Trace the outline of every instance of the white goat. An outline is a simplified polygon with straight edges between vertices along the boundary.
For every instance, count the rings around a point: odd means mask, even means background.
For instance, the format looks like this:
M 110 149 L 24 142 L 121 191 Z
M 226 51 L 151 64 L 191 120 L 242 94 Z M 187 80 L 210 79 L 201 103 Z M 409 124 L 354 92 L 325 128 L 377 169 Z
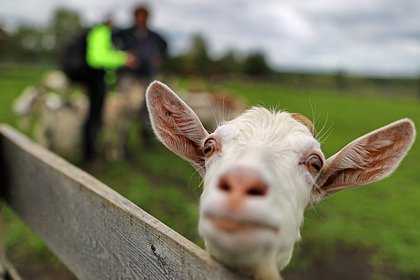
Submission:
M 118 159 L 122 159 L 125 155 L 126 151 L 127 139 L 131 122 L 139 122 L 139 111 L 144 100 L 144 87 L 140 85 L 130 88 L 129 90 L 116 93 L 108 96 L 105 102 L 104 115 L 103 113 L 104 125 L 102 132 L 103 137 L 101 142 L 104 148 L 107 158 L 115 160 Z
M 199 232 L 204 237 L 207 249 L 212 256 L 226 265 L 254 278 L 267 280 L 282 279 L 279 272 L 288 264 L 291 258 L 294 245 L 300 238 L 300 227 L 302 223 L 305 209 L 318 203 L 330 195 L 340 190 L 370 183 L 382 179 L 394 171 L 409 149 L 414 141 L 415 129 L 411 120 L 404 119 L 383 127 L 355 140 L 327 160 L 320 148 L 320 143 L 314 136 L 313 124 L 303 115 L 284 112 L 274 112 L 256 106 L 234 120 L 221 125 L 210 136 L 205 130 L 195 114 L 179 97 L 166 86 L 158 82 L 153 82 L 149 87 L 146 94 L 146 99 L 155 133 L 165 146 L 192 164 L 204 178 L 204 188 L 200 202 Z
M 68 82 L 65 76 L 59 71 L 51 71 L 45 75 L 39 86 L 30 86 L 24 89 L 20 96 L 14 101 L 13 110 L 19 118 L 19 124 L 22 129 L 29 130 L 31 122 L 35 123 L 34 131 L 30 131 L 37 142 L 66 158 L 74 160 L 79 159 L 82 131 L 88 107 L 88 100 L 84 95 L 72 96 L 68 95 Z M 104 118 L 101 143 L 108 158 L 113 159 L 120 159 L 124 153 L 130 121 L 138 119 L 138 111 L 144 99 L 144 87 L 139 86 L 133 87 L 122 93 L 112 94 L 107 97 L 104 106 Z
M 30 124 L 33 120 L 36 123 L 32 134 L 37 142 L 66 158 L 76 160 L 78 157 L 78 148 L 80 144 L 82 123 L 85 117 L 86 111 L 85 99 L 80 99 L 69 101 L 63 101 L 61 96 L 51 92 L 47 92 L 47 89 L 41 86 L 37 87 L 32 86 L 26 88 L 20 96 L 15 101 L 13 105 L 13 110 L 19 117 L 19 124 L 22 129 L 26 130 L 30 128 Z

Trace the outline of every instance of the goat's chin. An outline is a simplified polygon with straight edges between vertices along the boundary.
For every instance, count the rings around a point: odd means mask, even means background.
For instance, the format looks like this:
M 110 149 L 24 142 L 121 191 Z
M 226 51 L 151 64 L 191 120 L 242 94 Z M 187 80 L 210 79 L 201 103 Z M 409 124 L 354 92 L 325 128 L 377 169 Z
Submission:
M 245 223 L 240 223 L 207 217 L 200 218 L 199 230 L 205 241 L 208 249 L 211 255 L 220 261 L 231 267 L 246 266 L 251 266 L 259 262 L 268 255 L 275 249 L 278 242 L 278 229 L 271 227 L 262 225 Z

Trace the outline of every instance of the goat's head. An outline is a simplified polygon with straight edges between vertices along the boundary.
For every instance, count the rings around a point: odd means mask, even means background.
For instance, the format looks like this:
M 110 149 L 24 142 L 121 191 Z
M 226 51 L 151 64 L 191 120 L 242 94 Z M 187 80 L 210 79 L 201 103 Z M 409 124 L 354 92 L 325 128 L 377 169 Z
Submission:
M 414 141 L 415 131 L 413 123 L 407 119 L 398 121 L 368 134 L 352 142 L 326 161 L 319 142 L 315 137 L 312 123 L 303 115 L 284 112 L 273 112 L 259 107 L 253 108 L 237 118 L 218 127 L 212 134 L 208 134 L 193 111 L 166 86 L 158 82 L 154 82 L 147 88 L 146 99 L 153 127 L 157 136 L 166 147 L 192 164 L 204 179 L 204 189 L 201 197 L 199 231 L 204 238 L 210 254 L 227 265 L 260 279 L 278 279 L 280 270 L 289 263 L 295 242 L 300 239 L 299 229 L 303 219 L 304 210 L 320 201 L 336 191 L 380 180 L 394 171 Z

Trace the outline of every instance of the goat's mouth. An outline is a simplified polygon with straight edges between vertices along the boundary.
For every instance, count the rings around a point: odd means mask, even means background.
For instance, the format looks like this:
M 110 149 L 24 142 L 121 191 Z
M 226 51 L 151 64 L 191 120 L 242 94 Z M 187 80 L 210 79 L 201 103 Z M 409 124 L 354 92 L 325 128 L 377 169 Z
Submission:
M 239 219 L 231 217 L 227 217 L 208 214 L 203 217 L 209 220 L 216 229 L 229 233 L 242 233 L 260 230 L 270 231 L 274 233 L 278 233 L 279 228 L 273 225 L 260 221 L 243 219 Z

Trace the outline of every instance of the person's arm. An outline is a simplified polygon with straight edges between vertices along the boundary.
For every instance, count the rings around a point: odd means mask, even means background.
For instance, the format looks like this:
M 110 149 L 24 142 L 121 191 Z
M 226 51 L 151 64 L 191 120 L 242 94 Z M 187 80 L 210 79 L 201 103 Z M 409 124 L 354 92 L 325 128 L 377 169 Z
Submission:
M 87 36 L 87 48 L 86 57 L 88 65 L 93 68 L 102 69 L 113 69 L 121 67 L 125 65 L 127 60 L 127 53 L 122 51 L 118 51 L 114 49 L 112 44 L 111 37 L 111 31 L 109 27 L 105 25 L 98 25 L 89 32 Z

